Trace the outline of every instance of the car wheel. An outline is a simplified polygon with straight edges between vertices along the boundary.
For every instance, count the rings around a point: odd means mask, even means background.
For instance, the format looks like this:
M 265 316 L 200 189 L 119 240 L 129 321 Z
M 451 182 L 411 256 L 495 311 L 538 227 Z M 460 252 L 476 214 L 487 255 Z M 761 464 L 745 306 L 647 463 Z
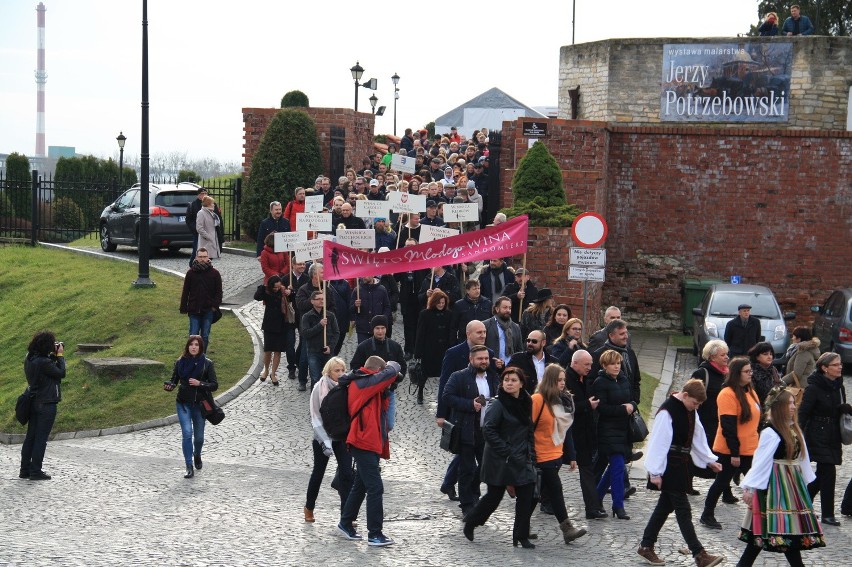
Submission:
M 112 252 L 117 249 L 117 245 L 111 241 L 110 236 L 109 229 L 107 224 L 101 224 L 100 235 L 101 247 L 103 251 L 108 252 Z

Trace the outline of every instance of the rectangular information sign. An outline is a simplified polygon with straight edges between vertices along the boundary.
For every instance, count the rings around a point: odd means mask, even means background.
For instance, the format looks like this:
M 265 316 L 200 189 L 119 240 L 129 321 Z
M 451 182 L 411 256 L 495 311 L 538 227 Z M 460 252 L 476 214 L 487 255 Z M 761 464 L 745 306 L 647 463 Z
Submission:
M 416 166 L 414 157 L 403 156 L 398 153 L 391 155 L 391 169 L 404 173 L 414 174 Z
M 420 236 L 419 243 L 423 243 L 458 235 L 460 230 L 444 227 L 437 227 L 429 225 L 420 225 Z
M 292 231 L 294 232 L 280 233 L 275 233 L 274 242 L 274 252 L 279 252 L 292 251 L 294 243 L 308 240 L 307 239 L 307 231 Z
M 597 248 L 570 247 L 570 260 L 569 264 L 574 266 L 597 267 L 602 267 L 606 265 L 606 249 Z
M 570 266 L 569 271 L 569 280 L 589 281 L 602 282 L 604 281 L 605 268 L 601 267 Z
M 426 195 L 417 195 L 396 191 L 391 191 L 388 195 L 387 201 L 390 205 L 391 209 L 396 212 L 415 213 L 426 212 Z
M 305 201 L 305 211 L 303 212 L 309 213 L 313 212 L 318 213 L 323 211 L 323 203 L 324 195 L 320 194 L 321 195 L 312 195 L 306 196 Z
M 296 223 L 300 230 L 332 232 L 332 213 L 314 213 L 297 213 L 297 218 Z
M 335 241 L 340 244 L 353 248 L 360 249 L 375 249 L 376 230 L 372 229 L 339 229 L 336 233 Z
M 446 203 L 443 208 L 443 217 L 446 222 L 475 222 L 479 220 L 479 216 L 478 205 L 475 203 L 454 203 L 456 204 Z

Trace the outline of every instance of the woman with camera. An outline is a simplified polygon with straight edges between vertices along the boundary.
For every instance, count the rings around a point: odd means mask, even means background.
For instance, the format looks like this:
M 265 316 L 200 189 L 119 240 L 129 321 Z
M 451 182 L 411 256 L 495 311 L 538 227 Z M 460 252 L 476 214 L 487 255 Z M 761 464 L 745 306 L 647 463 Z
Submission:
M 213 362 L 204 355 L 204 345 L 202 337 L 198 335 L 190 335 L 185 345 L 182 355 L 175 363 L 171 380 L 164 383 L 164 390 L 171 391 L 177 386 L 176 409 L 182 432 L 182 448 L 186 466 L 185 479 L 194 477 L 193 462 L 197 470 L 202 470 L 201 452 L 204 441 L 205 420 L 201 412 L 201 403 L 209 394 L 219 388 Z
M 28 352 L 24 362 L 24 369 L 27 380 L 31 406 L 26 436 L 21 449 L 21 462 L 19 478 L 27 478 L 31 480 L 48 480 L 52 477 L 41 469 L 48 439 L 56 417 L 57 405 L 61 398 L 60 384 L 66 373 L 63 343 L 57 342 L 54 334 L 47 330 L 34 335 L 28 347 Z

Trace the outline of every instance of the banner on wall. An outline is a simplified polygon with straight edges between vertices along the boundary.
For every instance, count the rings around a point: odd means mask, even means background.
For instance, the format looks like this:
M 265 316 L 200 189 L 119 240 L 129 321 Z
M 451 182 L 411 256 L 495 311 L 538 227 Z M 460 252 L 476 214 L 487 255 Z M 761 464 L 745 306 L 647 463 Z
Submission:
M 663 55 L 660 107 L 660 120 L 674 122 L 787 122 L 789 118 L 789 97 L 792 68 L 792 44 L 788 42 L 756 43 L 745 42 L 729 44 L 664 44 Z
M 525 253 L 528 245 L 528 217 L 525 215 L 488 228 L 382 253 L 366 252 L 328 241 L 324 243 L 323 256 L 325 268 L 325 277 L 331 279 L 352 278 L 419 270 L 477 260 L 512 256 Z

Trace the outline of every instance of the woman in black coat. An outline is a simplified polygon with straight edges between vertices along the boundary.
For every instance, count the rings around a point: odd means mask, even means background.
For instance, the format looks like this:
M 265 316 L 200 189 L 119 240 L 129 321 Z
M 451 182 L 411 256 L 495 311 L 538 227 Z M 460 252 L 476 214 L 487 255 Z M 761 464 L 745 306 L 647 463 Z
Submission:
M 841 414 L 852 414 L 852 406 L 848 403 L 842 377 L 842 363 L 838 354 L 829 352 L 820 356 L 816 364 L 816 370 L 808 379 L 798 416 L 801 428 L 804 433 L 809 454 L 812 461 L 817 463 L 815 480 L 808 485 L 808 490 L 812 499 L 821 492 L 821 520 L 823 524 L 837 526 L 841 525 L 834 515 L 834 498 L 836 474 L 836 466 L 842 463 L 842 449 L 840 437 L 839 423 Z
M 550 352 L 552 356 L 558 360 L 560 365 L 564 368 L 568 368 L 575 352 L 579 350 L 588 350 L 587 345 L 582 342 L 583 322 L 577 318 L 570 318 L 563 326 L 562 332 L 550 346 Z
M 714 339 L 706 343 L 702 352 L 702 361 L 696 370 L 692 373 L 691 378 L 701 380 L 705 387 L 707 398 L 699 407 L 697 411 L 708 442 L 708 446 L 712 447 L 714 442 L 718 427 L 718 414 L 717 399 L 728 373 L 729 351 L 727 344 L 722 339 Z M 703 478 L 715 478 L 715 474 L 708 469 L 699 469 L 690 467 L 690 471 L 695 471 L 697 475 Z M 723 493 L 723 502 L 730 503 L 736 503 L 729 484 Z M 695 490 L 692 481 L 692 474 L 690 474 L 687 495 L 698 495 L 699 491 Z
M 611 489 L 613 504 L 613 516 L 627 520 L 631 519 L 624 511 L 624 486 L 625 460 L 632 452 L 632 443 L 630 437 L 630 415 L 639 408 L 633 400 L 632 388 L 626 377 L 621 371 L 622 355 L 615 350 L 606 350 L 600 357 L 601 371 L 592 386 L 593 395 L 599 399 L 597 432 L 598 446 L 598 458 L 607 458 L 609 465 L 597 485 L 598 499 L 602 502 L 607 490 Z
M 533 506 L 533 496 L 536 479 L 534 437 L 532 422 L 532 399 L 524 388 L 525 378 L 521 370 L 511 367 L 504 370 L 501 377 L 501 385 L 495 400 L 491 402 L 486 413 L 482 430 L 485 441 L 480 479 L 488 485 L 487 493 L 465 518 L 464 535 L 473 542 L 475 527 L 483 525 L 497 508 L 508 486 L 514 487 L 516 499 L 513 533 L 513 546 L 520 544 L 524 548 L 535 548 L 529 541 L 530 519 Z
M 452 328 L 448 297 L 442 290 L 435 290 L 429 298 L 426 309 L 421 312 L 418 319 L 414 357 L 421 361 L 424 380 L 429 377 L 440 377 L 443 358 L 448 348 L 452 346 L 451 337 Z M 422 405 L 424 383 L 419 383 L 417 393 L 417 403 Z
M 26 436 L 21 449 L 21 461 L 19 477 L 31 480 L 48 480 L 52 477 L 41 469 L 48 439 L 56 418 L 57 405 L 61 398 L 60 384 L 66 373 L 63 343 L 57 342 L 54 333 L 44 331 L 34 335 L 28 347 L 28 352 L 24 362 L 24 369 L 28 384 L 28 389 L 32 398 Z
M 287 322 L 282 310 L 282 303 L 291 292 L 289 288 L 285 288 L 279 276 L 274 275 L 270 277 L 264 287 L 259 287 L 255 294 L 254 300 L 263 301 L 265 306 L 262 324 L 264 349 L 264 366 L 260 376 L 260 381 L 263 382 L 269 376 L 273 385 L 278 387 L 279 383 L 276 375 L 282 354 L 287 348 Z

